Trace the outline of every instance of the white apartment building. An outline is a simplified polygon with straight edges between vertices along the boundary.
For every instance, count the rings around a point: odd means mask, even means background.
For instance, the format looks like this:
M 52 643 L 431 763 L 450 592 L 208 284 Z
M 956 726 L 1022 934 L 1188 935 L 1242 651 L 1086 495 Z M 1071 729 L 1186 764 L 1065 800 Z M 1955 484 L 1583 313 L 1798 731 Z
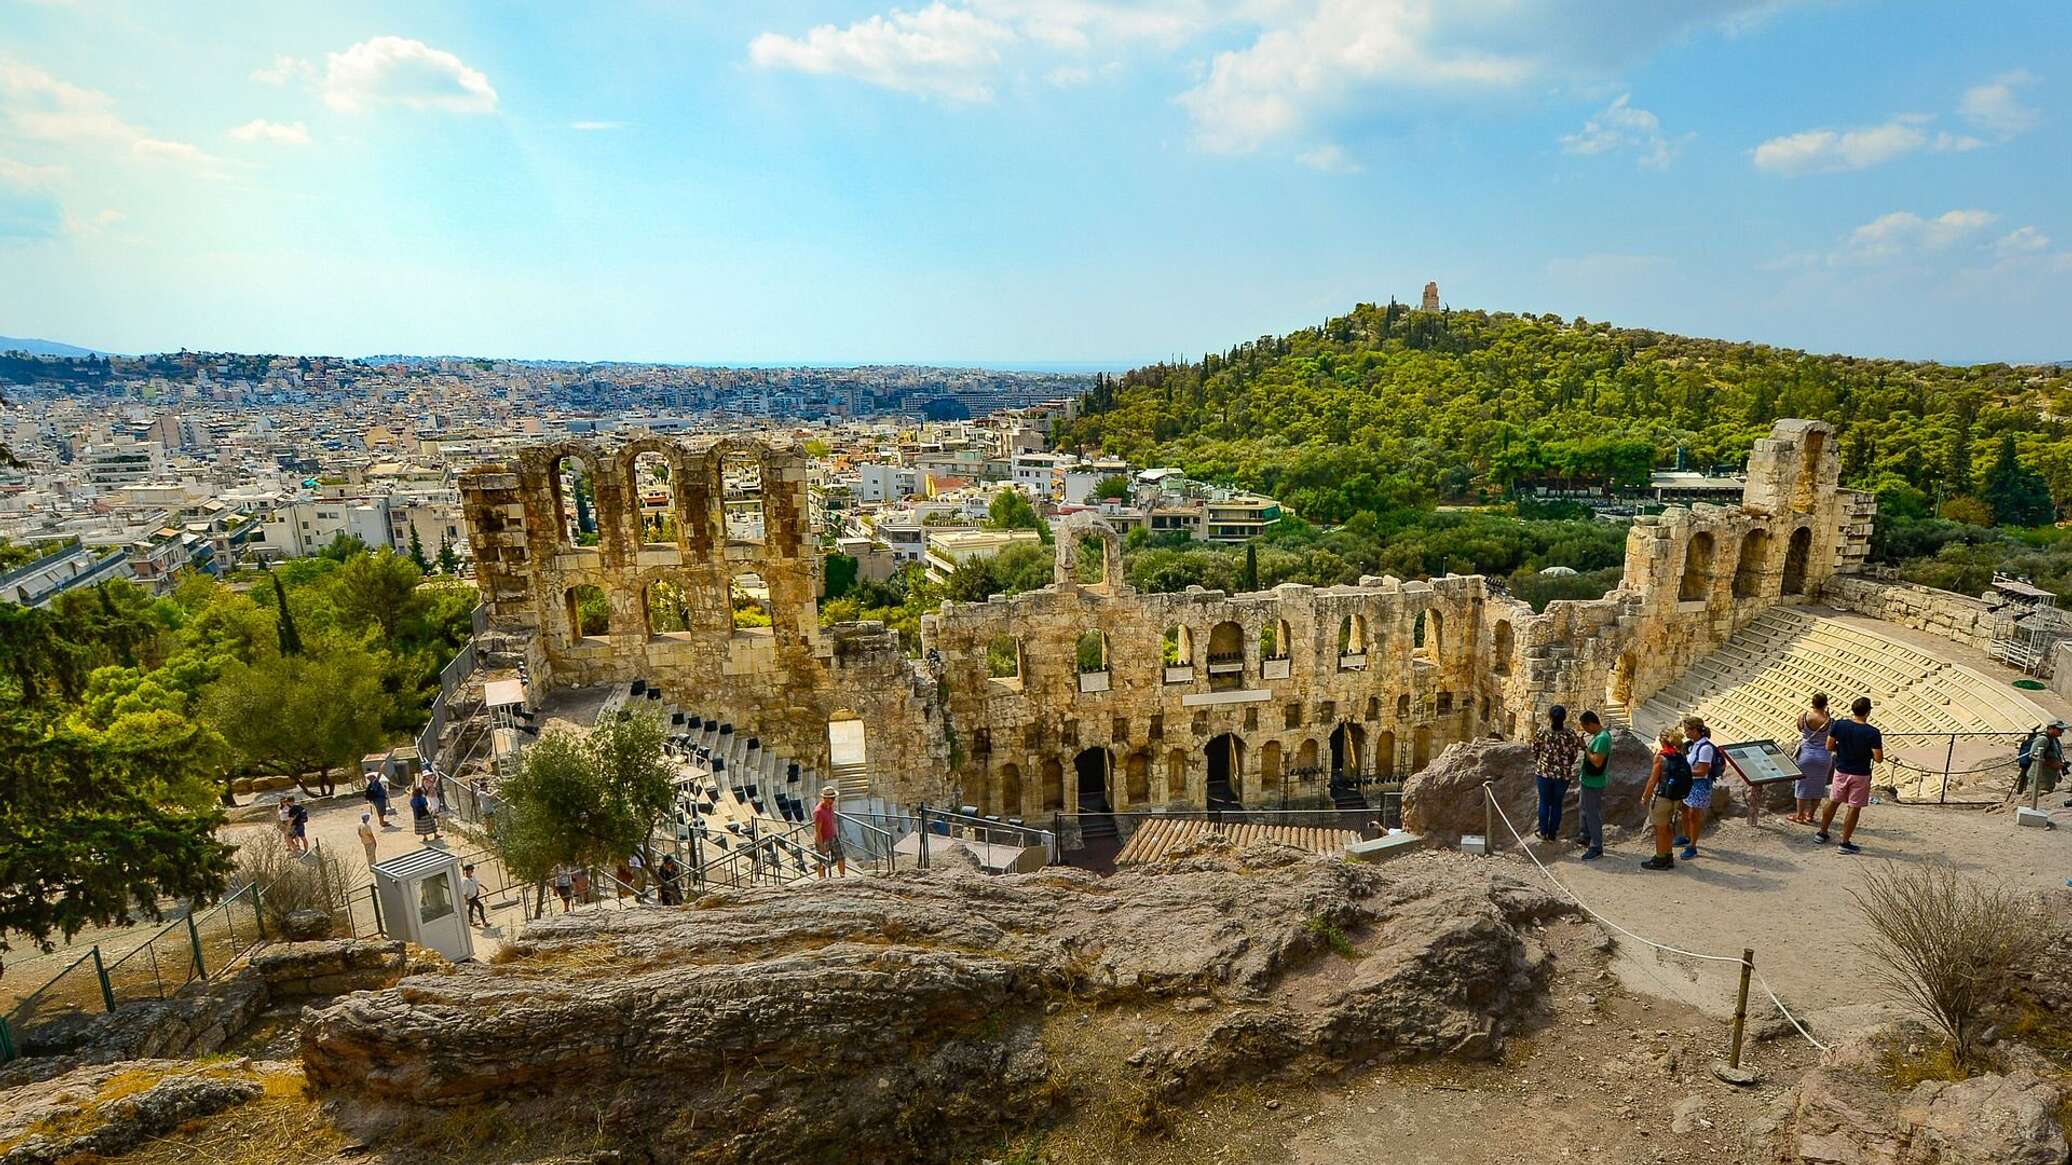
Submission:
M 85 448 L 78 459 L 87 482 L 102 486 L 141 484 L 161 478 L 166 470 L 164 449 L 156 443 L 125 441 L 93 444 Z
M 913 467 L 884 464 L 865 464 L 858 467 L 859 479 L 857 499 L 868 504 L 898 501 L 920 492 L 919 472 Z
M 265 518 L 263 542 L 253 549 L 272 558 L 295 558 L 316 555 L 342 534 L 354 536 L 374 548 L 393 546 L 387 499 L 363 497 L 296 501 L 283 504 Z

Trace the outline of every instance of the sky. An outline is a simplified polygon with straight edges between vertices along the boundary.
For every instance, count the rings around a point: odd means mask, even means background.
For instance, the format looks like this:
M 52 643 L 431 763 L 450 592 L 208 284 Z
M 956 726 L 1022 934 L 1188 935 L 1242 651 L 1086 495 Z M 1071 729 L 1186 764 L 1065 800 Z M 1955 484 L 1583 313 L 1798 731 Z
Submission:
M 1414 301 L 1430 279 L 1450 306 L 1546 313 L 1829 352 L 1950 360 L 2072 360 L 2072 3 L 2001 0 L 1976 6 L 1831 0 L 724 0 L 184 1 L 0 0 L 0 332 L 130 352 L 181 348 L 346 355 L 396 353 L 701 362 L 1129 363 L 1201 352 L 1317 323 L 1360 302 Z

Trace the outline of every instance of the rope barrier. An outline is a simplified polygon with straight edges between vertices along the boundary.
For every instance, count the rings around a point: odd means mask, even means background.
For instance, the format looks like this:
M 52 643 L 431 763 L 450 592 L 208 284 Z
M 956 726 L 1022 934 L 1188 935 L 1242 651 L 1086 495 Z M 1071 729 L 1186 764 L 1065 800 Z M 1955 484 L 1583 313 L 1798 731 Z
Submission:
M 1651 940 L 1621 925 L 1593 908 L 1549 870 L 1533 851 L 1511 821 L 1489 786 L 1485 784 L 1482 789 L 1491 806 L 1517 841 L 1519 847 L 1546 878 L 1589 916 L 1615 931 L 1651 948 L 1692 959 L 1733 964 L 1747 967 L 1777 1009 L 1807 1042 L 1824 1053 L 1830 1047 L 1815 1038 L 1790 1011 L 1767 982 L 1761 971 L 1739 956 L 1722 956 L 1687 950 Z

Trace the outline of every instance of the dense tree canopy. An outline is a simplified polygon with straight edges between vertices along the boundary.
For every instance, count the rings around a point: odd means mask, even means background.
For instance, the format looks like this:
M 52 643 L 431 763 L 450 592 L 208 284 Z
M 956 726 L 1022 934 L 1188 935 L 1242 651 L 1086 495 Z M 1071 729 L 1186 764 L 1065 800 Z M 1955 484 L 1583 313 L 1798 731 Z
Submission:
M 638 852 L 645 856 L 652 831 L 672 802 L 674 771 L 663 750 L 665 731 L 656 715 L 628 712 L 600 723 L 587 733 L 565 729 L 547 732 L 524 752 L 518 771 L 500 785 L 494 842 L 508 869 L 522 879 L 540 883 L 558 865 L 587 866 L 610 865 Z
M 1635 481 L 1682 450 L 1689 465 L 1739 464 L 1776 418 L 1793 415 L 1831 421 L 1840 432 L 1845 481 L 1862 484 L 1888 475 L 1933 498 L 1978 494 L 1995 449 L 2011 439 L 2021 465 L 2039 475 L 2058 513 L 2072 506 L 2071 372 L 1993 364 L 1965 367 L 1831 356 L 1540 317 L 1471 312 L 1426 312 L 1366 304 L 1319 327 L 1258 340 L 1192 363 L 1154 365 L 1097 383 L 1080 418 L 1059 428 L 1061 446 L 1106 452 L 1273 494 L 1309 520 L 1323 523 L 1537 481 Z

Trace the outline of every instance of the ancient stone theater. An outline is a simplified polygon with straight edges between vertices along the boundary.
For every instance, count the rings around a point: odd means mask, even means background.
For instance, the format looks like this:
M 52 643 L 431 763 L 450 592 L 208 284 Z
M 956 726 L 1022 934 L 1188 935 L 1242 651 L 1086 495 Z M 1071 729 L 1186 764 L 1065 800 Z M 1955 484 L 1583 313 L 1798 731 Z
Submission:
M 1385 576 L 1330 588 L 1288 584 L 1257 593 L 1139 594 L 1124 582 L 1118 532 L 1084 512 L 1054 522 L 1057 571 L 1051 586 L 1010 597 L 948 605 L 923 619 L 917 655 L 876 622 L 820 624 L 821 555 L 807 527 L 807 458 L 792 445 L 731 438 L 557 443 L 524 449 L 514 464 L 474 467 L 461 481 L 465 512 L 494 637 L 525 663 L 534 692 L 637 681 L 666 689 L 675 705 L 728 722 L 804 766 L 809 780 L 840 778 L 845 798 L 958 806 L 1034 822 L 1055 813 L 1212 806 L 1296 807 L 1329 804 L 1331 786 L 1408 775 L 1455 741 L 1525 735 L 1551 704 L 1600 708 L 1615 722 L 1639 715 L 1704 659 L 1768 616 L 1759 633 L 1813 604 L 1889 610 L 1888 586 L 1854 578 L 1866 556 L 1874 505 L 1868 494 L 1838 488 L 1838 445 L 1827 423 L 1786 419 L 1754 444 L 1739 505 L 1674 507 L 1631 526 L 1621 585 L 1599 600 L 1554 602 L 1538 614 L 1481 575 L 1408 580 Z M 1789 712 L 1759 706 L 1729 680 L 1682 694 L 1753 721 Z

